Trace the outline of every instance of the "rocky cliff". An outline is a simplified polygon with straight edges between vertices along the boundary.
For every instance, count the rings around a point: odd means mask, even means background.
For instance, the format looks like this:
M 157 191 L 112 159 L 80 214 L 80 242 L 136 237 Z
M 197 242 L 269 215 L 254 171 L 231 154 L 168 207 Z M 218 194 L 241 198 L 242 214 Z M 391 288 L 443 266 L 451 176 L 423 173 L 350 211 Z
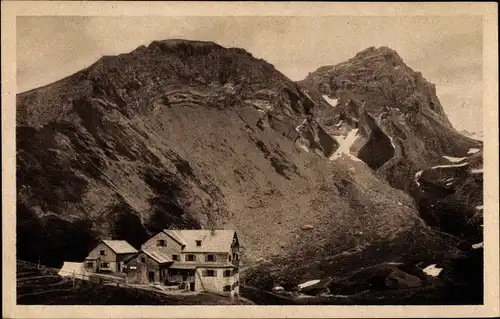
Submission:
M 88 68 L 50 85 L 19 94 L 17 98 L 17 235 L 18 258 L 58 265 L 64 260 L 81 260 L 98 237 L 124 238 L 137 247 L 152 234 L 162 228 L 234 228 L 238 231 L 244 254 L 248 283 L 269 289 L 277 282 L 290 287 L 312 277 L 349 276 L 353 271 L 391 262 L 403 262 L 412 268 L 433 263 L 453 273 L 454 263 L 468 254 L 471 248 L 460 248 L 458 236 L 445 233 L 422 220 L 415 177 L 418 171 L 441 163 L 444 155 L 461 156 L 480 144 L 455 132 L 448 121 L 431 85 L 404 65 L 393 51 L 385 49 L 364 51 L 344 64 L 320 69 L 300 83 L 294 83 L 266 62 L 241 49 L 223 47 L 211 42 L 169 40 L 155 42 L 119 56 L 104 57 Z

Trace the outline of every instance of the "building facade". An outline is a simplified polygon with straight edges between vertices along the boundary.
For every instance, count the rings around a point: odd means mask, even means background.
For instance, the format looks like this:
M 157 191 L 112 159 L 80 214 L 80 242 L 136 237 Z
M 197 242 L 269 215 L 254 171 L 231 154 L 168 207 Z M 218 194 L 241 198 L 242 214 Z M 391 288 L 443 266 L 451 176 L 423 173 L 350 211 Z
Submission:
M 126 263 L 127 282 L 134 283 L 155 283 L 170 286 L 178 286 L 183 289 L 194 291 L 206 291 L 229 296 L 239 296 L 239 243 L 235 230 L 164 230 L 151 238 L 141 246 L 141 250 Z M 153 253 L 157 257 L 152 257 Z

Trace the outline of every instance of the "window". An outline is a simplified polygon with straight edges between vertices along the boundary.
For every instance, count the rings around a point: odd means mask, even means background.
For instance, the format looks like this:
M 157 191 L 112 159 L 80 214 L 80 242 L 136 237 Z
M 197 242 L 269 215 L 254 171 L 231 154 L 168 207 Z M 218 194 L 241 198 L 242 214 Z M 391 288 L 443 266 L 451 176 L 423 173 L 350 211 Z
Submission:
M 223 287 L 223 291 L 226 292 L 228 292 L 232 290 L 232 287 L 229 285 L 227 285 Z
M 102 268 L 109 268 L 109 263 L 101 263 L 100 266 Z
M 145 257 L 141 257 L 140 260 L 141 263 L 145 263 L 146 262 L 146 258 Z
M 215 262 L 216 260 L 216 255 L 212 254 L 208 254 L 210 255 L 206 255 L 205 261 L 210 262 Z
M 201 246 L 201 240 L 196 240 L 196 245 L 197 247 Z
M 172 260 L 175 261 L 179 261 L 179 255 L 174 254 L 173 256 L 172 254 Z
M 135 266 L 129 266 L 129 269 L 131 270 L 135 270 L 138 268 Z
M 203 277 L 216 277 L 217 275 L 216 270 L 205 270 L 203 275 L 205 276 Z
M 186 257 L 186 261 L 194 261 L 196 260 L 196 256 L 192 254 L 188 254 Z
M 157 240 L 156 243 L 157 246 L 162 246 L 162 247 L 166 246 L 166 244 L 165 240 L 161 239 L 162 240 Z
M 233 261 L 232 260 L 232 257 L 229 253 L 228 258 L 229 262 Z
M 226 277 L 231 277 L 232 275 L 231 270 L 224 270 L 224 272 L 223 276 Z
M 105 256 L 106 255 L 106 251 L 104 250 L 100 250 L 100 254 L 101 256 Z
M 87 262 L 86 265 L 87 268 L 93 268 L 94 264 L 93 262 Z

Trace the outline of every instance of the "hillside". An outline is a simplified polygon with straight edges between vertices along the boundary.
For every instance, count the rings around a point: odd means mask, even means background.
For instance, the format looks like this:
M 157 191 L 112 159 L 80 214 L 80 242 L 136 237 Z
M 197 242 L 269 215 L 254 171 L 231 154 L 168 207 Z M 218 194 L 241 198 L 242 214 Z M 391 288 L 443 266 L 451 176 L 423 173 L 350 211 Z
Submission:
M 119 56 L 104 57 L 88 68 L 52 84 L 17 95 L 17 236 L 18 258 L 59 266 L 63 260 L 82 260 L 98 237 L 124 238 L 138 248 L 150 235 L 162 228 L 235 228 L 238 232 L 249 276 L 255 285 L 268 289 L 277 282 L 292 286 L 313 276 L 345 276 L 360 268 L 398 260 L 410 263 L 438 263 L 451 272 L 453 262 L 465 254 L 457 247 L 459 239 L 432 228 L 420 217 L 419 208 L 411 196 L 416 170 L 441 162 L 441 154 L 460 156 L 479 143 L 455 133 L 436 99 L 433 111 L 423 108 L 421 116 L 403 115 L 400 105 L 384 120 L 380 111 L 383 99 L 373 91 L 366 92 L 364 111 L 360 110 L 356 86 L 349 87 L 349 99 L 328 92 L 330 98 L 337 98 L 346 105 L 345 112 L 331 112 L 333 106 L 327 103 L 315 82 L 294 83 L 266 62 L 241 49 L 223 47 L 211 42 L 167 40 L 155 42 Z M 352 145 L 359 151 L 351 152 L 348 144 L 355 128 L 362 136 Z M 343 66 L 350 72 L 359 66 L 352 61 Z M 335 127 L 339 121 L 344 122 L 342 134 Z M 396 126 L 397 118 L 404 119 L 401 127 Z

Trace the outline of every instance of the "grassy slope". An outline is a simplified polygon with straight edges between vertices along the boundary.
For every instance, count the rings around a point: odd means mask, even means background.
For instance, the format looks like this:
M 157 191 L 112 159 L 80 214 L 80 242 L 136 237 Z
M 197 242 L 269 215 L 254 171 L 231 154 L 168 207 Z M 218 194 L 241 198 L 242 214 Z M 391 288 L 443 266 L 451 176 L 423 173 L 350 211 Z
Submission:
M 113 286 L 101 285 L 87 281 L 77 280 L 75 289 L 71 279 L 60 277 L 57 272 L 51 269 L 38 269 L 29 265 L 18 264 L 17 269 L 17 303 L 23 305 L 237 305 L 248 304 L 248 301 L 227 298 L 207 293 L 201 293 L 197 295 L 187 296 L 180 296 L 166 295 L 144 290 Z

